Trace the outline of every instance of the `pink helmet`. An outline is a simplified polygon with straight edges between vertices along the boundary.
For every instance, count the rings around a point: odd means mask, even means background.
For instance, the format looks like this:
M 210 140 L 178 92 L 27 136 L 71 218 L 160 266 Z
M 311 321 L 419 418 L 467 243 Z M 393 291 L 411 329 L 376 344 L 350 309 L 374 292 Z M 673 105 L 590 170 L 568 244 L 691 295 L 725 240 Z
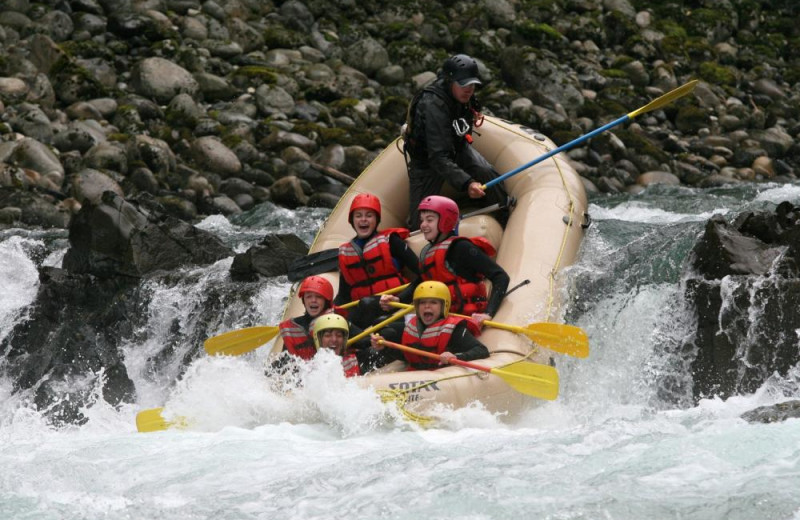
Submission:
M 304 279 L 301 283 L 298 293 L 299 298 L 302 299 L 305 293 L 309 292 L 318 294 L 331 303 L 334 297 L 332 284 L 326 279 L 320 276 L 313 275 L 315 276 L 310 276 Z
M 418 211 L 429 211 L 439 214 L 438 231 L 445 234 L 449 233 L 455 229 L 459 219 L 459 210 L 457 204 L 451 199 L 443 196 L 434 195 L 423 198 L 418 207 Z
M 353 200 L 350 206 L 348 217 L 348 221 L 352 226 L 353 212 L 358 209 L 365 209 L 375 211 L 377 215 L 377 222 L 380 223 L 381 217 L 381 206 L 380 199 L 375 195 L 368 193 L 364 193 L 356 195 Z

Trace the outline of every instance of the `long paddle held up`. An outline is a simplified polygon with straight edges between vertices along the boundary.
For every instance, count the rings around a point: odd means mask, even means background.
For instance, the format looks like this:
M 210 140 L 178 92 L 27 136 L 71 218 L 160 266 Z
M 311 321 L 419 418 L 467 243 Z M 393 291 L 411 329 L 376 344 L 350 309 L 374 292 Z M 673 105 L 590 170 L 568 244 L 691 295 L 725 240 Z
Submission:
M 607 130 L 630 120 L 637 116 L 660 108 L 693 91 L 699 80 L 693 80 L 663 95 L 644 106 L 637 109 L 595 130 L 559 147 L 488 182 L 482 186 L 484 190 L 489 187 L 499 183 L 514 175 L 535 165 L 561 152 L 569 149 Z

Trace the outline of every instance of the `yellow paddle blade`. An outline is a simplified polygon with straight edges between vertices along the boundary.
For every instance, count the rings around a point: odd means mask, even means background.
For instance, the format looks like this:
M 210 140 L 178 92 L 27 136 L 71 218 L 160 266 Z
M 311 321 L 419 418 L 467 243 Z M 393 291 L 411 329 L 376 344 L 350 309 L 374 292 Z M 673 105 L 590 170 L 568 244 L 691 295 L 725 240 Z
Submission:
M 551 366 L 522 361 L 500 368 L 490 368 L 490 373 L 502 378 L 509 386 L 522 393 L 546 400 L 553 400 L 557 398 L 559 391 L 559 376 L 557 370 Z
M 171 428 L 175 428 L 182 429 L 187 427 L 188 423 L 185 418 L 180 417 L 173 421 L 167 421 L 162 417 L 163 408 L 154 408 L 139 412 L 136 417 L 136 424 L 138 432 L 147 432 L 162 431 Z
M 627 114 L 627 116 L 631 119 L 641 114 L 660 108 L 685 95 L 693 91 L 699 80 L 693 80 L 663 95 L 644 106 Z
M 279 333 L 279 328 L 270 326 L 259 326 L 230 331 L 213 337 L 208 339 L 204 342 L 204 348 L 209 355 L 223 355 L 238 356 L 256 349 L 274 338 Z
M 541 346 L 557 352 L 581 358 L 586 358 L 589 354 L 589 345 L 588 338 L 584 330 L 578 327 L 564 324 L 552 323 L 542 322 L 544 323 L 532 323 L 523 328 L 519 331 Z

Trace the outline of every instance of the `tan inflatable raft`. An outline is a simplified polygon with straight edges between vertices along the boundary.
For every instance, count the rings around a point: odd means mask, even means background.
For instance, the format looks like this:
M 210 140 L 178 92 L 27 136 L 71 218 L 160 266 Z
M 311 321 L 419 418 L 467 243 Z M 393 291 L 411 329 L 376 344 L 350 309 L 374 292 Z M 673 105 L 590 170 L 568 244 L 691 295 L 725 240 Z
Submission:
M 531 281 L 507 296 L 494 318 L 498 322 L 519 325 L 557 320 L 559 316 L 558 273 L 574 261 L 582 239 L 587 203 L 582 181 L 560 153 L 504 181 L 506 190 L 518 200 L 504 231 L 491 214 L 471 217 L 461 222 L 459 229 L 463 236 L 486 236 L 499 250 L 495 260 L 510 274 L 510 289 L 526 280 Z M 357 379 L 361 385 L 374 388 L 386 399 L 395 399 L 408 416 L 421 419 L 436 404 L 460 408 L 478 400 L 490 411 L 513 413 L 534 399 L 515 390 L 495 375 L 454 366 L 432 371 L 403 371 L 402 363 L 397 362 L 375 373 Z M 408 208 L 408 179 L 404 158 L 395 142 L 388 146 L 357 179 L 340 201 L 318 233 L 309 253 L 335 248 L 354 237 L 354 232 L 348 222 L 348 208 L 356 194 L 368 192 L 379 196 L 382 202 L 381 228 L 404 227 Z M 549 139 L 527 128 L 487 116 L 475 136 L 474 146 L 503 174 L 533 160 L 556 147 Z M 497 329 L 485 328 L 480 338 L 492 353 L 490 357 L 474 362 L 492 368 L 501 367 L 525 359 L 538 363 L 549 364 L 561 355 L 539 347 L 524 336 Z M 292 296 L 283 316 L 296 316 L 304 313 L 299 299 Z M 408 240 L 418 254 L 425 243 L 424 238 L 419 235 Z M 338 288 L 338 272 L 323 274 Z M 278 338 L 272 352 L 280 352 L 282 344 Z

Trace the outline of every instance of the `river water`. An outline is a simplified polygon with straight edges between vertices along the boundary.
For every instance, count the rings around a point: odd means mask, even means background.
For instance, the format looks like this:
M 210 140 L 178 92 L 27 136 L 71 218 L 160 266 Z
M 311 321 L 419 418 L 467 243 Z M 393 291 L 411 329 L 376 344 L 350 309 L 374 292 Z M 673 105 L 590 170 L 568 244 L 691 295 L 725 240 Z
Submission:
M 682 266 L 706 220 L 715 213 L 731 218 L 745 209 L 770 209 L 785 199 L 800 205 L 800 187 L 789 185 L 746 185 L 708 190 L 657 187 L 639 195 L 597 196 L 590 204 L 594 225 L 588 230 L 578 262 L 564 273 L 561 284 L 569 303 L 564 310 L 565 320 L 588 331 L 592 353 L 588 359 L 559 358 L 561 393 L 557 402 L 537 403 L 516 417 L 494 416 L 477 406 L 455 411 L 440 410 L 438 427 L 425 429 L 404 422 L 370 393 L 345 380 L 334 358 L 322 356 L 308 372 L 304 388 L 288 397 L 267 387 L 263 375 L 264 349 L 240 358 L 198 358 L 175 385 L 179 363 L 152 372 L 146 360 L 168 342 L 188 352 L 192 345 L 181 345 L 181 332 L 193 328 L 192 313 L 206 288 L 225 283 L 231 259 L 192 271 L 179 286 L 152 285 L 148 324 L 138 344 L 125 345 L 126 365 L 137 386 L 138 402 L 115 410 L 101 399 L 85 410 L 87 424 L 53 429 L 27 401 L 29 396 L 11 393 L 12 382 L 0 379 L 0 519 L 93 519 L 97 518 L 228 519 L 521 519 L 800 519 L 800 421 L 751 425 L 738 416 L 755 407 L 800 397 L 800 369 L 770 380 L 754 394 L 692 404 L 688 367 L 692 356 L 679 348 L 694 326 L 682 300 Z M 12 230 L 0 234 L 0 340 L 7 335 L 35 298 L 38 280 L 34 257 L 46 249 L 45 265 L 60 265 L 66 243 L 65 233 Z M 325 216 L 324 210 L 274 211 L 263 207 L 236 219 L 208 218 L 201 225 L 242 251 L 266 232 L 299 230 L 308 241 Z M 284 277 L 265 281 L 246 307 L 224 310 L 229 328 L 277 323 L 289 286 Z M 189 429 L 137 434 L 134 422 L 137 411 L 164 405 L 168 416 L 190 416 Z

